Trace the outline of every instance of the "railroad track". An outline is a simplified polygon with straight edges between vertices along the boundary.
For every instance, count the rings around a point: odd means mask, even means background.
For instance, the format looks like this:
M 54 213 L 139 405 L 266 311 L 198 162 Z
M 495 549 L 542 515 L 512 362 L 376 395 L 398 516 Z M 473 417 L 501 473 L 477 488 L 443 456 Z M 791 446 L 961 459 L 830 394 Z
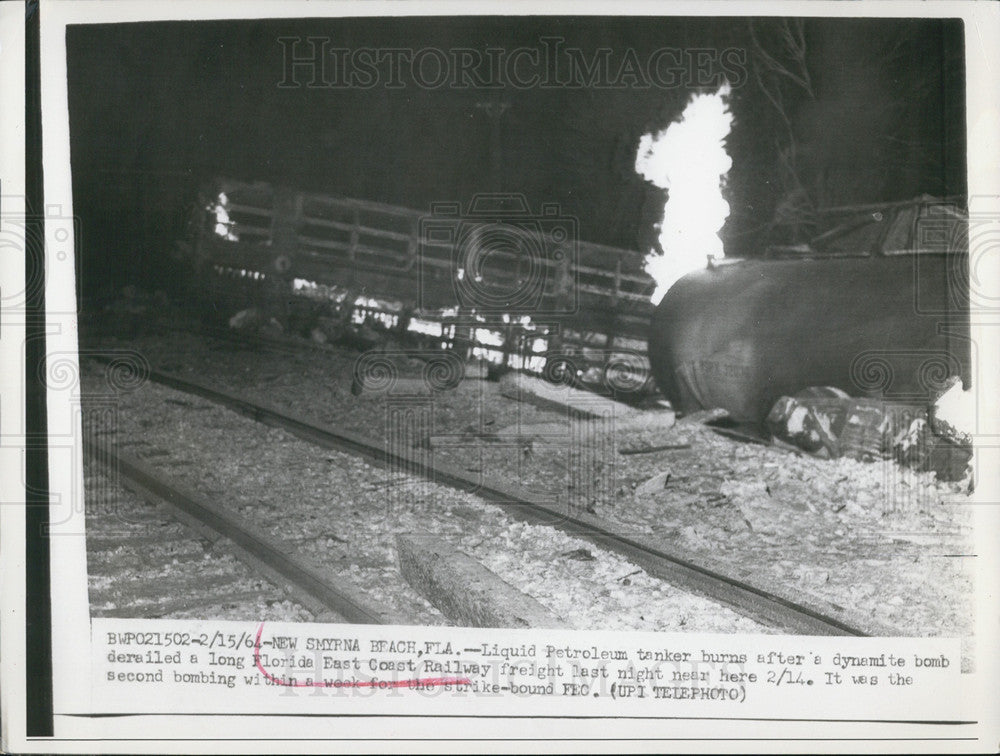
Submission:
M 86 516 L 89 599 L 94 616 L 140 616 L 146 618 L 183 615 L 209 617 L 250 603 L 267 611 L 304 620 L 316 620 L 318 613 L 293 600 L 275 583 L 237 559 L 227 540 L 219 533 L 183 521 L 177 512 L 115 484 L 104 469 L 90 466 L 85 473 L 88 502 Z
M 84 444 L 85 453 L 106 469 L 113 469 L 119 477 L 128 480 L 128 488 L 146 500 L 165 504 L 179 521 L 212 540 L 225 539 L 234 555 L 310 611 L 317 620 L 351 622 L 357 624 L 389 624 L 398 620 L 366 604 L 363 597 L 332 584 L 309 563 L 288 552 L 288 546 L 270 538 L 220 506 L 189 488 L 167 478 L 140 460 L 99 441 L 91 441 Z
M 624 527 L 567 506 L 556 506 L 539 502 L 526 490 L 518 486 L 471 475 L 465 470 L 449 465 L 428 461 L 425 455 L 402 448 L 389 449 L 382 443 L 353 432 L 318 425 L 310 419 L 208 385 L 159 370 L 150 370 L 149 378 L 162 385 L 203 398 L 264 424 L 282 429 L 312 444 L 361 456 L 456 489 L 469 492 L 520 519 L 557 528 L 571 535 L 584 538 L 635 563 L 653 576 L 681 589 L 717 601 L 758 622 L 793 634 L 866 636 L 870 635 L 853 624 L 847 610 L 832 606 L 818 606 L 701 565 L 699 555 L 664 546 L 645 535 L 630 532 Z M 265 544 L 254 542 L 244 534 L 236 535 L 266 563 L 272 559 Z M 120 469 L 132 478 L 131 471 L 142 477 L 141 465 L 123 464 Z M 209 514 L 224 528 L 224 512 Z M 189 503 L 174 496 L 185 507 Z

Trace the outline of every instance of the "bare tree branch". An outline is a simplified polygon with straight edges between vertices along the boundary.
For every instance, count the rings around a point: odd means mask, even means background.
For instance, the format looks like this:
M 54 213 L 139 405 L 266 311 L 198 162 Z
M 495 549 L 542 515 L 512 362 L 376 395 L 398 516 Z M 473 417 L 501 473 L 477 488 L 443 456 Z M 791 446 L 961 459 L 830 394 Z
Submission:
M 805 48 L 804 35 L 798 41 L 794 38 L 793 33 L 786 25 L 782 25 L 780 33 L 791 56 L 798 62 L 802 72 L 798 74 L 793 72 L 768 53 L 760 41 L 754 29 L 753 20 L 748 23 L 751 39 L 756 53 L 755 64 L 760 60 L 769 71 L 788 78 L 808 93 L 810 97 L 814 97 L 811 84 L 805 64 Z

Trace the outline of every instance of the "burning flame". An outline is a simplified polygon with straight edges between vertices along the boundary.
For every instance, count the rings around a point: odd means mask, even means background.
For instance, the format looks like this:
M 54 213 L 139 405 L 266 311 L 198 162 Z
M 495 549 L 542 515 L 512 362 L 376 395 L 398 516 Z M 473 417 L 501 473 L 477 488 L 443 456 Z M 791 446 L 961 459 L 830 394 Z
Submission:
M 659 244 L 664 253 L 651 249 L 646 258 L 645 268 L 658 284 L 651 300 L 655 306 L 676 281 L 688 273 L 705 266 L 708 256 L 724 257 L 723 243 L 718 235 L 731 209 L 721 193 L 724 181 L 732 163 L 724 144 L 733 120 L 726 99 L 731 91 L 726 83 L 714 94 L 695 94 L 679 119 L 657 134 L 645 134 L 640 141 L 636 161 L 636 171 L 652 184 L 669 191 L 660 227 Z
M 219 194 L 216 202 L 209 209 L 214 212 L 216 220 L 215 229 L 215 233 L 227 241 L 239 241 L 239 237 L 234 228 L 235 224 L 231 219 L 228 210 L 229 201 L 227 196 L 224 192 Z

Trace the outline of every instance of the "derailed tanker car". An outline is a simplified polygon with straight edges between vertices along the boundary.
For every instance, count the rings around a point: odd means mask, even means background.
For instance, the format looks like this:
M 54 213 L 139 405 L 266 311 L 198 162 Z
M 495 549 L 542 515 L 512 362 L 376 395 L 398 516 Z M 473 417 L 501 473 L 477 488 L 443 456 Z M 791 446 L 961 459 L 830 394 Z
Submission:
M 955 205 L 927 197 L 908 203 L 868 208 L 803 247 L 774 249 L 763 259 L 725 261 L 686 276 L 673 285 L 652 315 L 648 356 L 657 385 L 681 413 L 722 407 L 736 421 L 761 424 L 777 400 L 814 386 L 834 387 L 854 396 L 918 403 L 931 402 L 953 376 L 959 376 L 967 389 L 970 381 L 967 215 Z

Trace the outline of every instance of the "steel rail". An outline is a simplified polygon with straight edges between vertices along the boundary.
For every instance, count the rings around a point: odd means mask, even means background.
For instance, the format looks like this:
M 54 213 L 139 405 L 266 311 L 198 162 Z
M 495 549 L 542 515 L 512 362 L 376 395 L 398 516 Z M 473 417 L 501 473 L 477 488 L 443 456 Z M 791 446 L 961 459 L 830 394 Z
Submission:
M 166 479 L 163 475 L 141 461 L 102 442 L 95 441 L 84 444 L 84 451 L 98 462 L 114 470 L 128 481 L 128 486 L 145 498 L 160 501 L 179 512 L 182 520 L 191 520 L 232 542 L 239 557 L 280 586 L 287 581 L 295 594 L 304 594 L 315 613 L 316 605 L 323 611 L 332 612 L 347 621 L 359 624 L 393 624 L 396 619 L 364 604 L 360 597 L 331 584 L 328 578 L 318 573 L 311 565 L 289 553 L 286 545 L 259 532 L 241 518 L 183 485 Z

